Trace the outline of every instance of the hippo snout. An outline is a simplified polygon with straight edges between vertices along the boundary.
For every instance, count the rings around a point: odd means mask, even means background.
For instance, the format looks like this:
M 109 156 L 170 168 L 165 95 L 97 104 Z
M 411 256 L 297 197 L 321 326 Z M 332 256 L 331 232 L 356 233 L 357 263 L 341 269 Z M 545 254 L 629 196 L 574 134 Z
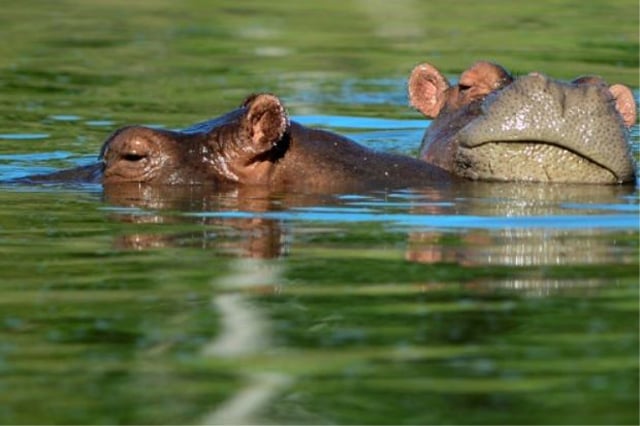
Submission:
M 101 158 L 105 166 L 104 182 L 147 182 L 153 180 L 155 173 L 167 160 L 167 156 L 163 151 L 159 133 L 155 130 L 139 126 L 133 126 L 120 129 L 106 141 L 102 149 Z
M 459 160 L 471 168 L 480 161 L 493 171 L 485 170 L 494 179 L 499 178 L 501 167 L 507 173 L 528 173 L 537 176 L 537 180 L 555 181 L 558 175 L 566 176 L 569 169 L 571 180 L 582 182 L 598 181 L 614 183 L 627 181 L 633 178 L 634 166 L 628 142 L 628 130 L 623 124 L 607 86 L 602 84 L 581 84 L 565 83 L 550 79 L 540 73 L 533 73 L 518 79 L 512 84 L 486 97 L 482 103 L 480 115 L 466 125 L 459 133 L 458 140 L 460 147 Z

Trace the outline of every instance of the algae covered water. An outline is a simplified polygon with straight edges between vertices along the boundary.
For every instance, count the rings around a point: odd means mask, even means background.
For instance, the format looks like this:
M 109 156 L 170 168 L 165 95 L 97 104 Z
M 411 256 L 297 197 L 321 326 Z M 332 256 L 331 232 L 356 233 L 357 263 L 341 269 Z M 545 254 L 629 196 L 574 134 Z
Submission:
M 150 188 L 131 185 L 105 190 L 97 185 L 0 186 L 0 424 L 218 423 L 303 424 L 638 424 L 638 192 L 636 186 L 490 184 L 470 182 L 444 187 L 427 183 L 420 189 L 324 195 L 272 192 L 261 189 Z M 50 3 L 26 1 L 3 6 L 0 22 L 0 179 L 5 179 L 93 162 L 103 140 L 117 127 L 133 123 L 179 128 L 228 111 L 253 91 L 271 91 L 281 96 L 296 121 L 345 134 L 372 148 L 415 155 L 427 121 L 408 108 L 405 81 L 413 65 L 428 59 L 454 75 L 478 59 L 495 60 L 519 74 L 537 70 L 563 79 L 593 73 L 638 88 L 638 2 L 454 2 L 271 2 L 131 2 L 111 1 Z M 633 129 L 634 155 L 638 158 L 638 127 Z

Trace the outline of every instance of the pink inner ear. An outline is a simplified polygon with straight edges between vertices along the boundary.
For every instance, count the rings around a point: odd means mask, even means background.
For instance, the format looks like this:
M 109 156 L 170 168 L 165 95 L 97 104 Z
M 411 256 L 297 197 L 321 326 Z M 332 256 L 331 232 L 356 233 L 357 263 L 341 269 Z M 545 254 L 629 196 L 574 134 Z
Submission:
M 449 87 L 449 83 L 445 77 L 434 67 L 430 64 L 424 63 L 415 67 L 410 76 L 408 86 L 411 105 L 429 118 L 434 118 L 437 116 L 444 105 L 446 100 L 445 92 Z
M 616 108 L 621 115 L 626 126 L 630 127 L 636 123 L 637 109 L 633 94 L 629 88 L 620 84 L 616 84 L 609 87 L 609 90 L 615 100 L 615 104 Z

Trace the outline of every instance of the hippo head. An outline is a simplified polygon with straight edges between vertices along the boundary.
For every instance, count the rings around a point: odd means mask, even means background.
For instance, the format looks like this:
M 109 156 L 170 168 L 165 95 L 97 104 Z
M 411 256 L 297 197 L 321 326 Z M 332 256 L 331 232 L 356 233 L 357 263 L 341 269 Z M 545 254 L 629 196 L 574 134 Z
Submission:
M 285 133 L 289 126 L 289 119 L 281 102 L 275 95 L 259 94 L 248 97 L 241 107 L 213 120 L 197 124 L 182 131 L 163 130 L 140 126 L 130 126 L 119 129 L 103 144 L 100 157 L 104 165 L 103 184 L 134 182 L 161 184 L 194 184 L 227 182 L 266 183 L 270 171 L 271 157 L 278 155 L 278 144 L 286 144 Z
M 599 77 L 581 77 L 569 83 L 557 81 L 535 72 L 515 79 L 503 67 L 487 62 L 478 62 L 460 76 L 458 84 L 453 85 L 432 65 L 425 63 L 414 68 L 408 83 L 410 103 L 427 117 L 434 119 L 425 135 L 420 155 L 422 159 L 463 177 L 480 180 L 594 183 L 620 183 L 634 180 L 635 168 L 629 141 L 629 129 L 636 121 L 636 106 L 631 90 L 622 84 L 609 86 Z

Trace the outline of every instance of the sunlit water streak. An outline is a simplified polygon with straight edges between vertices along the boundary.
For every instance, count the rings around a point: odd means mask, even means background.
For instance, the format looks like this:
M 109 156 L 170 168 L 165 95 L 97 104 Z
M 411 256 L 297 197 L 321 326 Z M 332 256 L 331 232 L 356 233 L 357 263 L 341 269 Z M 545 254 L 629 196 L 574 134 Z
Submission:
M 223 357 L 238 360 L 267 350 L 271 345 L 270 336 L 272 332 L 268 316 L 254 305 L 248 297 L 241 292 L 280 284 L 282 279 L 278 265 L 264 262 L 258 259 L 239 259 L 232 263 L 231 270 L 227 275 L 213 283 L 216 290 L 223 289 L 222 293 L 217 291 L 212 301 L 212 307 L 221 320 L 221 329 L 217 336 L 203 347 L 202 354 L 208 357 Z M 260 423 L 254 415 L 262 409 L 286 387 L 294 380 L 286 374 L 274 372 L 256 373 L 245 373 L 246 385 L 227 400 L 213 408 L 202 419 L 202 424 L 241 424 Z

